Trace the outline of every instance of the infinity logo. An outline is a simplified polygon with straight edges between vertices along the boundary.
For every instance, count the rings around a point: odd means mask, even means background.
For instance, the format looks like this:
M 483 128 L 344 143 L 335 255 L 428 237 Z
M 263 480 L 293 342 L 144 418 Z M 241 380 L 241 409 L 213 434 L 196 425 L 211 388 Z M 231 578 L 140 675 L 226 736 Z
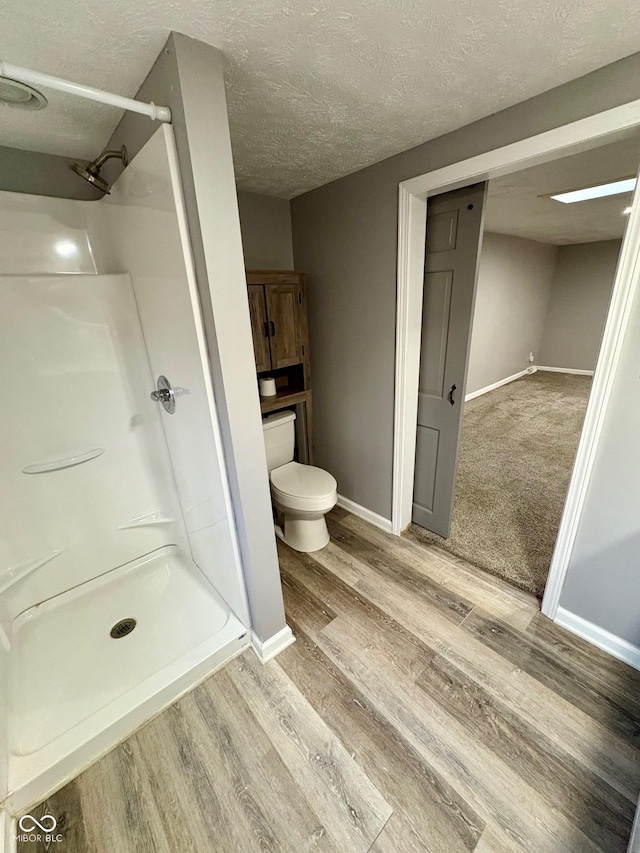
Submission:
M 57 825 L 57 821 L 52 815 L 44 815 L 38 820 L 31 815 L 28 814 L 21 817 L 19 821 L 19 827 L 23 832 L 30 833 L 37 828 L 46 833 L 54 832 Z

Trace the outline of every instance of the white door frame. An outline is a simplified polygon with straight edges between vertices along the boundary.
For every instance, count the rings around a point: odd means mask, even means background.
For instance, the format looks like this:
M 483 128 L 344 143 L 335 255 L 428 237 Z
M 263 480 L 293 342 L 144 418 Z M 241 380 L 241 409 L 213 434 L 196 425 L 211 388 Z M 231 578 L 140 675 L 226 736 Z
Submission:
M 440 192 L 451 190 L 479 181 L 485 181 L 607 143 L 606 137 L 640 126 L 640 99 L 632 102 L 410 179 L 399 184 L 399 205 L 393 470 L 392 529 L 398 536 L 411 522 L 417 416 L 427 198 Z M 640 192 L 639 188 L 634 194 L 631 211 L 619 259 L 609 310 L 589 401 L 542 604 L 542 612 L 551 618 L 555 617 L 581 513 L 632 301 L 640 280 Z

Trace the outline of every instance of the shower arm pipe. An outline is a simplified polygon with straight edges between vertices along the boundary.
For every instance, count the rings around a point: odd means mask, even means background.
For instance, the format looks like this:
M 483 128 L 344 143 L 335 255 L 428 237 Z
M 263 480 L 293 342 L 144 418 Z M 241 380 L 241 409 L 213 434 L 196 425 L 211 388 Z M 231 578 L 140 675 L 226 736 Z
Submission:
M 12 64 L 0 61 L 0 76 L 9 78 L 27 84 L 46 87 L 129 111 L 135 112 L 166 123 L 171 123 L 171 112 L 168 106 L 158 106 L 152 102 L 148 103 L 128 98 L 84 85 Z

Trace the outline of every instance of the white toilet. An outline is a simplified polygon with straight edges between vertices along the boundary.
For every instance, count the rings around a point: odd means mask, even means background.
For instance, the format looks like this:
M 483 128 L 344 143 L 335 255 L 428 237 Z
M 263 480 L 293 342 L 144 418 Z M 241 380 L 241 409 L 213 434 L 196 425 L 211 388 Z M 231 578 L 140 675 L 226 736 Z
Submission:
M 284 515 L 283 530 L 276 525 L 276 534 L 296 551 L 311 552 L 321 549 L 330 539 L 324 515 L 337 503 L 337 483 L 334 477 L 322 469 L 293 461 L 295 446 L 295 413 L 291 411 L 282 411 L 263 418 L 263 430 L 272 496 L 277 509 Z

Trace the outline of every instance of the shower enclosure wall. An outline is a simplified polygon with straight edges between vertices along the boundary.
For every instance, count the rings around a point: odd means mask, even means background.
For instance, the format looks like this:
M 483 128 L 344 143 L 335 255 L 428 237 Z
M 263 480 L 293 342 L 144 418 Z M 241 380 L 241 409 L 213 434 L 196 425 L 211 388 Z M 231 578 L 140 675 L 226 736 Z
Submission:
M 0 449 L 0 639 L 2 796 L 13 813 L 44 796 L 248 644 L 249 617 L 187 237 L 171 128 L 162 125 L 119 178 L 110 195 L 98 202 L 81 202 L 0 192 L 0 363 L 2 367 L 3 422 Z M 175 393 L 176 411 L 171 415 L 149 397 L 160 374 L 167 377 Z

